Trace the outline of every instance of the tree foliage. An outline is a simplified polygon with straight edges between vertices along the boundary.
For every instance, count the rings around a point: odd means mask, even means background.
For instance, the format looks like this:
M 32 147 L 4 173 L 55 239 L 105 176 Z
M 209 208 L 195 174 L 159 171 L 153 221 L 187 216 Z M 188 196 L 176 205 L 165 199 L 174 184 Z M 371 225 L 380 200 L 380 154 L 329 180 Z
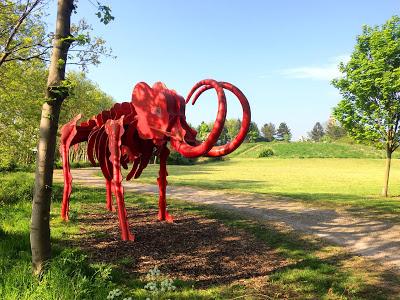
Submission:
M 276 132 L 276 140 L 280 141 L 284 141 L 289 142 L 291 139 L 292 135 L 290 130 L 288 126 L 285 122 L 281 122 Z
M 5 70 L 6 80 L 2 81 L 6 84 L 0 90 L 0 140 L 0 148 L 3 153 L 8 153 L 13 155 L 2 155 L 0 159 L 0 169 L 7 169 L 17 165 L 28 165 L 32 163 L 34 159 L 39 130 L 38 126 L 40 115 L 40 108 L 43 102 L 44 96 L 44 91 L 43 86 L 46 84 L 47 72 L 43 63 L 39 61 L 32 61 L 21 64 L 15 62 L 8 64 Z M 87 118 L 98 113 L 102 110 L 111 108 L 114 99 L 101 90 L 99 86 L 88 79 L 83 73 L 77 72 L 72 72 L 67 75 L 67 79 L 71 86 L 71 91 L 69 99 L 64 102 L 60 117 L 60 126 L 67 122 L 80 112 Z
M 256 123 L 252 121 L 250 123 L 249 129 L 247 135 L 245 139 L 245 141 L 247 141 L 251 143 L 256 142 L 260 137 L 260 132 L 258 127 Z
M 43 87 L 46 82 L 46 72 L 44 64 L 40 62 L 33 62 L 21 64 L 16 62 L 7 64 L 7 68 L 3 69 L 2 87 L 0 89 L 0 148 L 3 153 L 12 153 L 12 156 L 8 157 L 1 155 L 0 160 L 5 168 L 19 164 L 27 165 L 33 162 L 35 154 L 34 150 L 36 147 L 38 136 L 38 126 L 40 115 L 40 108 L 44 98 L 44 91 Z
M 264 138 L 267 142 L 271 142 L 271 141 L 275 140 L 276 130 L 275 125 L 271 123 L 267 123 L 263 125 L 261 129 L 261 132 Z
M 202 141 L 206 140 L 214 125 L 214 122 L 207 123 L 203 121 L 202 121 L 200 125 L 196 128 L 197 132 L 197 139 Z M 231 139 L 228 133 L 228 130 L 225 124 L 217 142 L 217 145 L 221 145 L 225 144 Z
M 364 26 L 362 32 L 357 38 L 356 45 L 350 60 L 347 64 L 341 63 L 339 67 L 342 74 L 341 78 L 333 80 L 332 84 L 339 90 L 343 98 L 334 110 L 334 115 L 352 137 L 359 141 L 367 142 L 386 149 L 388 159 L 386 185 L 382 194 L 387 195 L 387 184 L 389 175 L 391 154 L 399 147 L 400 93 L 400 20 L 399 16 L 394 16 L 381 26 Z
M 207 139 L 208 135 L 211 131 L 211 129 L 208 124 L 203 121 L 202 121 L 200 125 L 196 128 L 197 132 L 197 139 L 199 139 L 201 141 L 205 141 Z
M 325 135 L 331 140 L 337 140 L 342 138 L 346 136 L 347 135 L 346 131 L 338 122 L 335 118 L 332 117 L 328 120 L 325 132 Z
M 324 128 L 323 127 L 320 122 L 316 122 L 316 123 L 313 128 L 309 134 L 310 139 L 317 142 L 321 140 L 325 134 Z
M 0 67 L 7 62 L 16 61 L 26 61 L 34 58 L 45 59 L 48 55 L 48 50 L 50 47 L 50 38 L 45 32 L 45 25 L 43 21 L 44 9 L 44 1 L 39 0 L 29 1 L 22 1 L 0 0 Z
M 227 132 L 228 139 L 231 140 L 235 138 L 238 134 L 241 126 L 241 120 L 232 118 L 233 119 L 228 119 L 225 121 L 225 125 Z
M 47 0 L 0 0 L 0 71 L 7 62 L 18 61 L 22 62 L 34 59 L 49 62 L 49 52 L 52 46 L 51 43 L 54 37 L 52 32 L 47 32 L 46 25 L 43 20 L 46 13 Z M 89 65 L 98 65 L 102 56 L 111 56 L 111 48 L 107 47 L 105 41 L 101 38 L 94 35 L 92 26 L 85 21 L 85 19 L 81 19 L 76 24 L 72 24 L 70 30 L 71 35 L 65 39 L 71 44 L 68 55 L 68 64 L 80 65 L 84 71 Z M 97 15 L 102 23 L 107 24 L 114 18 L 109 7 L 98 3 L 96 16 Z M 59 64 L 64 64 L 66 61 L 59 61 Z

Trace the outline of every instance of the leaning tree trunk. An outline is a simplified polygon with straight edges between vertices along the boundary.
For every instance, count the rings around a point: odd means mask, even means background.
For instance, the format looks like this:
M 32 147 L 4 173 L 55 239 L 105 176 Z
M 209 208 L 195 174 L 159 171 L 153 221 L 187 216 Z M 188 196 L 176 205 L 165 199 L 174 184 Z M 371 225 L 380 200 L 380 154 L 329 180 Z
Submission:
M 387 197 L 388 195 L 389 177 L 391 164 L 392 152 L 391 148 L 388 143 L 386 151 L 387 153 L 386 162 L 385 175 L 384 182 L 384 186 L 382 192 L 382 196 Z
M 46 101 L 43 105 L 40 123 L 40 132 L 36 162 L 35 187 L 32 207 L 31 228 L 30 238 L 32 255 L 33 272 L 40 275 L 43 271 L 46 263 L 51 257 L 50 228 L 50 207 L 52 188 L 52 182 L 54 162 L 54 157 L 59 116 L 62 102 L 67 97 L 67 92 L 62 87 L 62 82 L 65 78 L 65 64 L 67 60 L 67 55 L 70 44 L 70 23 L 71 13 L 74 7 L 73 0 L 58 0 L 58 4 L 56 28 L 47 84 L 46 97 Z

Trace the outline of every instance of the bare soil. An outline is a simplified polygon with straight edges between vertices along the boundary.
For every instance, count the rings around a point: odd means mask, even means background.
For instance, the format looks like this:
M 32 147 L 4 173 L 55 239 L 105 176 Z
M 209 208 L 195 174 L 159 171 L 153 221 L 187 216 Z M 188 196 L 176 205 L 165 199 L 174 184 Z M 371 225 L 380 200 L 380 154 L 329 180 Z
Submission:
M 91 206 L 90 211 L 94 209 L 100 213 L 84 213 L 80 215 L 77 221 L 81 226 L 81 232 L 72 239 L 70 243 L 83 249 L 93 262 L 106 262 L 115 264 L 126 272 L 139 277 L 143 276 L 155 266 L 170 277 L 192 282 L 198 287 L 204 287 L 216 284 L 227 284 L 244 280 L 267 276 L 272 272 L 289 264 L 289 263 L 264 244 L 243 231 L 231 229 L 217 221 L 189 214 L 174 216 L 175 220 L 173 224 L 156 221 L 157 217 L 156 213 L 127 207 L 132 232 L 136 234 L 136 240 L 132 242 L 121 241 L 118 226 L 117 214 L 104 212 L 103 204 L 97 207 Z

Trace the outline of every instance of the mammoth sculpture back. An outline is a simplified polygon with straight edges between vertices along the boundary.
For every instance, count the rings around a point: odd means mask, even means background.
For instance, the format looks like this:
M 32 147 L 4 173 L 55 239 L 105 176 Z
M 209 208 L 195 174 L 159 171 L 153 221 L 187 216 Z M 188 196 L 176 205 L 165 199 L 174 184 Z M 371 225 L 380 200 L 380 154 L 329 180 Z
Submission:
M 168 142 L 174 150 L 186 157 L 210 156 L 215 157 L 226 155 L 232 152 L 244 141 L 250 125 L 251 115 L 249 104 L 243 93 L 236 87 L 229 83 L 207 79 L 199 82 L 193 87 L 186 99 L 160 82 L 155 83 L 152 87 L 143 82 L 138 83 L 132 91 L 132 102 L 117 103 L 109 110 L 101 112 L 87 121 L 77 124 L 81 118 L 80 114 L 62 127 L 60 149 L 62 160 L 64 179 L 64 187 L 61 216 L 64 220 L 68 220 L 69 202 L 72 189 L 72 177 L 69 164 L 69 151 L 70 147 L 82 142 L 88 142 L 88 158 L 94 166 L 98 163 L 105 178 L 106 192 L 106 208 L 110 211 L 115 211 L 112 194 L 114 194 L 119 220 L 121 235 L 122 240 L 135 240 L 129 229 L 123 191 L 121 167 L 130 170 L 125 179 L 138 178 L 149 162 L 152 155 L 158 155 L 160 163 L 159 176 L 157 180 L 159 188 L 159 205 L 158 220 L 162 221 L 173 222 L 172 216 L 168 213 L 166 200 L 167 172 L 166 165 L 170 151 L 168 147 Z M 187 124 L 185 113 L 186 104 L 192 99 L 193 106 L 201 94 L 210 89 L 215 89 L 218 101 L 218 109 L 213 128 L 205 141 L 200 141 L 196 139 L 197 132 Z M 238 135 L 225 145 L 220 146 L 216 145 L 223 129 L 227 110 L 225 89 L 236 95 L 243 109 L 243 117 Z

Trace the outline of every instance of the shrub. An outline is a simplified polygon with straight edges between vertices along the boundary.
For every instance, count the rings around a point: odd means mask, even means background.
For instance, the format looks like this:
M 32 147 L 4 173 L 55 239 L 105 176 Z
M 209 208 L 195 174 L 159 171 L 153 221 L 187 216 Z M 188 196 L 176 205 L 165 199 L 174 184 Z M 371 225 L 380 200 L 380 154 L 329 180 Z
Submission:
M 175 151 L 171 151 L 167 161 L 168 164 L 177 165 L 192 165 L 195 163 L 195 159 L 187 158 L 183 156 L 179 153 Z
M 33 187 L 34 183 L 32 174 L 27 173 L 18 172 L 14 173 L 9 173 L 0 175 L 0 179 L 2 184 L 0 186 L 0 204 L 9 204 L 16 203 L 22 201 L 31 201 L 33 196 Z
M 74 162 L 70 162 L 70 168 L 73 169 L 80 168 L 84 168 L 93 167 L 90 161 L 78 161 Z M 62 161 L 60 160 L 56 160 L 54 163 L 54 169 L 62 169 Z
M 261 150 L 258 155 L 258 158 L 261 158 L 273 156 L 274 154 L 273 150 L 270 148 L 264 148 L 266 149 Z
M 11 173 L 0 174 L 0 179 L 1 183 L 0 188 L 0 205 L 8 204 L 12 204 L 20 202 L 31 202 L 33 197 L 34 179 L 33 175 L 29 173 L 23 172 L 17 172 Z M 62 186 L 58 185 L 53 185 L 52 198 L 52 202 L 55 199 L 62 199 Z
M 2 153 L 0 157 L 0 172 L 6 171 L 10 171 L 15 170 L 16 166 L 16 162 L 12 153 L 12 152 L 7 149 L 0 147 L 0 151 L 2 151 Z

